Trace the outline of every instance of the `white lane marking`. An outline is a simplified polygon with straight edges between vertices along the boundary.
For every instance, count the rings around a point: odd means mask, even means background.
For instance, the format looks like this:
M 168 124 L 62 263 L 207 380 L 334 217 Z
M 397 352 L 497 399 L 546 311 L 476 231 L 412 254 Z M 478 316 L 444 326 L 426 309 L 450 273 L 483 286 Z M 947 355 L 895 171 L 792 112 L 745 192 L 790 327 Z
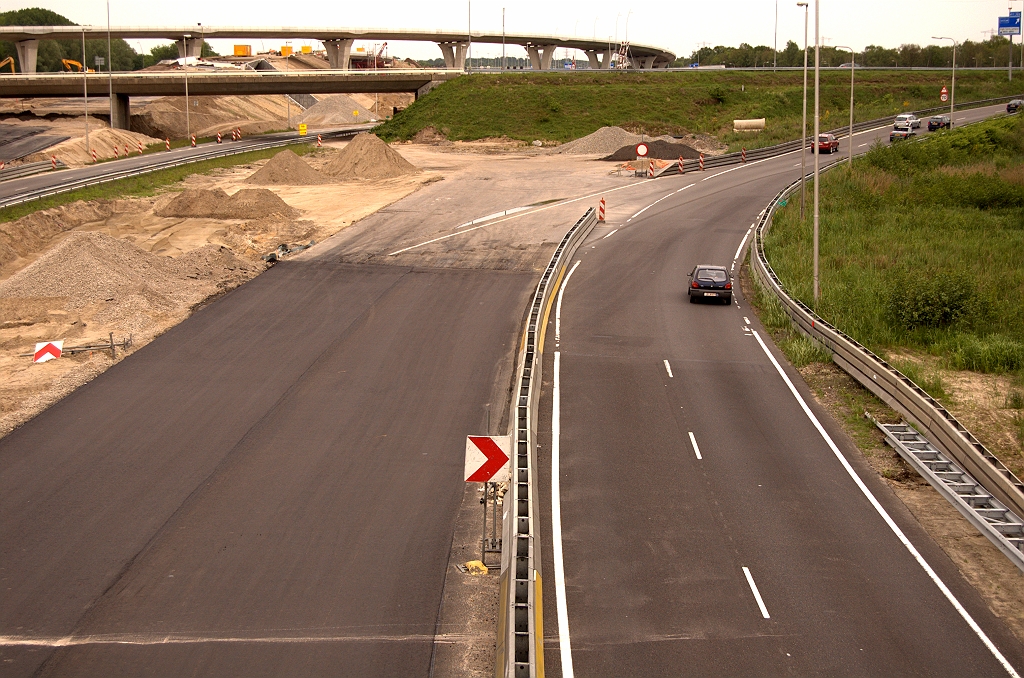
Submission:
M 469 226 L 520 212 L 530 209 L 527 205 L 523 207 L 518 207 L 498 212 L 466 222 L 455 227 L 456 230 Z
M 960 615 L 1008 673 L 1015 678 L 1020 676 L 926 561 L 865 485 L 815 416 L 758 333 L 753 333 L 759 344 L 786 384 L 807 416 L 858 487 L 884 521 Z
M 735 255 L 734 256 L 734 262 L 739 258 L 741 250 L 746 242 L 751 232 L 754 227 L 754 224 L 751 224 L 738 247 Z
M 603 237 L 602 239 L 605 239 L 609 237 L 619 230 L 620 229 L 616 228 Z
M 701 454 L 693 432 L 688 432 L 691 443 L 697 459 L 702 461 L 702 456 Z
M 529 211 L 512 215 L 484 224 L 479 225 L 435 238 L 389 253 L 387 256 L 394 256 L 435 242 L 464 234 L 479 229 L 499 224 L 514 219 L 535 214 L 544 211 L 610 193 L 633 188 L 648 186 L 647 182 L 622 186 L 558 202 Z
M 581 261 L 577 260 L 568 273 L 564 280 L 558 295 L 556 307 L 555 322 L 555 342 L 557 348 L 560 341 L 560 313 L 564 291 L 567 283 L 578 266 L 580 265 Z
M 553 553 L 556 604 L 562 674 L 564 678 L 573 678 L 574 674 L 572 660 L 565 585 L 560 504 L 560 352 L 555 350 L 554 357 L 552 405 L 551 502 Z
M 682 188 L 678 191 L 674 191 L 662 197 L 638 211 L 628 219 L 624 223 L 623 225 L 627 224 L 631 221 L 659 203 L 686 188 L 689 188 L 689 186 Z M 693 184 L 689 185 L 692 186 Z
M 668 360 L 666 358 L 664 361 L 664 365 L 668 375 L 671 378 L 675 377 L 674 376 L 672 372 L 671 367 Z
M 742 569 L 764 619 L 769 619 L 770 616 L 765 605 L 752 576 L 748 568 L 744 566 Z
M 869 145 L 867 144 L 869 143 L 866 143 L 858 145 L 858 148 L 864 147 Z
M 681 192 L 694 186 L 695 186 L 695 183 L 692 183 L 679 189 L 675 192 L 677 193 Z
M 748 326 L 750 323 L 748 317 L 744 316 L 744 321 Z

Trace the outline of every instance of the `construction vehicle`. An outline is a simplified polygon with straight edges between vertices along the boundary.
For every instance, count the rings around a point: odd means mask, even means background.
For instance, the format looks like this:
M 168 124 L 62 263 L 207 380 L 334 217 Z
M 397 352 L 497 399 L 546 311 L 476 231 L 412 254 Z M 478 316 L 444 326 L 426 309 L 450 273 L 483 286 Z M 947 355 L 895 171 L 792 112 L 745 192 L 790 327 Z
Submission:
M 74 60 L 68 59 L 62 59 L 62 63 L 67 72 L 76 72 L 80 73 L 83 72 L 83 65 L 79 62 Z M 91 68 L 86 71 L 90 73 L 96 72 Z
M 9 56 L 0 61 L 0 70 L 9 65 L 11 69 L 12 74 L 16 73 L 13 57 Z

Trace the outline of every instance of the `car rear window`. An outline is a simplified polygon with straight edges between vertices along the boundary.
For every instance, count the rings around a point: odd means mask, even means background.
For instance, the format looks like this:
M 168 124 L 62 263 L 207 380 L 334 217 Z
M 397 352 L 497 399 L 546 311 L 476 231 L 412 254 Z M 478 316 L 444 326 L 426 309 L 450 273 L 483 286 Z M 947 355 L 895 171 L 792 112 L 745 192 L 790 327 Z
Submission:
M 829 141 L 829 137 L 826 135 L 823 135 L 819 136 L 819 141 Z
M 728 277 L 727 274 L 724 270 L 710 269 L 699 269 L 696 276 L 700 280 L 718 282 L 726 282 Z

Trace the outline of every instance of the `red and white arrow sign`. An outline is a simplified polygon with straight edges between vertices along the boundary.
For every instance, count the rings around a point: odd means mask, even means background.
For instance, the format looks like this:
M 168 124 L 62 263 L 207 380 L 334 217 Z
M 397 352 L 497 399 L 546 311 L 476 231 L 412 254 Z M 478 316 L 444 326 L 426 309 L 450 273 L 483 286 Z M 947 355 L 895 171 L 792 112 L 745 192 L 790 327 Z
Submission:
M 512 445 L 511 436 L 468 436 L 466 446 L 465 469 L 465 482 L 500 482 L 507 479 Z
M 53 359 L 61 357 L 64 340 L 59 341 L 36 343 L 33 359 L 35 363 L 41 363 Z

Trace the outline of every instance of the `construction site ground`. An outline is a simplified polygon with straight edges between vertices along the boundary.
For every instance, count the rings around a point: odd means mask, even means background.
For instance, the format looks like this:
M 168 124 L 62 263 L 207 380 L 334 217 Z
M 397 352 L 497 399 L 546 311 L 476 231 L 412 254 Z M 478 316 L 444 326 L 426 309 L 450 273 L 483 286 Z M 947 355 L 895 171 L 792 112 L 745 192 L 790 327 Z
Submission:
M 356 264 L 487 269 L 540 272 L 565 231 L 603 195 L 607 195 L 609 221 L 620 223 L 650 202 L 658 184 L 614 171 L 615 164 L 597 161 L 597 155 L 571 156 L 502 139 L 467 143 L 398 144 L 392 147 L 421 171 L 386 180 L 338 182 L 311 186 L 253 185 L 245 182 L 263 162 L 190 177 L 157 197 L 67 206 L 25 218 L 39 221 L 33 232 L 49 234 L 0 262 L 0 436 L 111 366 L 111 352 L 98 350 L 35 365 L 27 356 L 36 342 L 64 339 L 73 346 L 134 334 L 129 355 L 211 299 L 258 275 L 265 265 L 260 257 L 281 243 L 298 244 L 315 239 L 318 244 L 293 256 L 301 261 L 321 256 Z M 478 555 L 479 502 L 475 486 L 467 486 L 456 532 L 438 629 L 441 638 L 435 659 L 438 675 L 493 675 L 497 574 L 472 576 L 454 566 Z M 1024 585 L 1010 576 L 1005 559 L 983 538 L 964 529 L 957 514 L 926 486 L 897 492 L 993 608 L 1024 639 L 1019 611 L 1024 609 Z M 254 198 L 293 209 L 292 216 L 229 218 L 187 218 L 158 216 L 183 189 L 220 189 L 230 195 L 244 189 L 262 189 Z M 33 297 L 31 281 L 14 285 L 33 263 L 48 262 L 47 281 Z M 331 142 L 323 152 L 304 158 L 315 169 L 321 169 L 346 142 Z M 807 375 L 822 401 L 828 404 L 828 389 Z M 496 395 L 507 390 L 511 372 L 500 377 Z M 993 407 L 982 398 L 963 407 Z

